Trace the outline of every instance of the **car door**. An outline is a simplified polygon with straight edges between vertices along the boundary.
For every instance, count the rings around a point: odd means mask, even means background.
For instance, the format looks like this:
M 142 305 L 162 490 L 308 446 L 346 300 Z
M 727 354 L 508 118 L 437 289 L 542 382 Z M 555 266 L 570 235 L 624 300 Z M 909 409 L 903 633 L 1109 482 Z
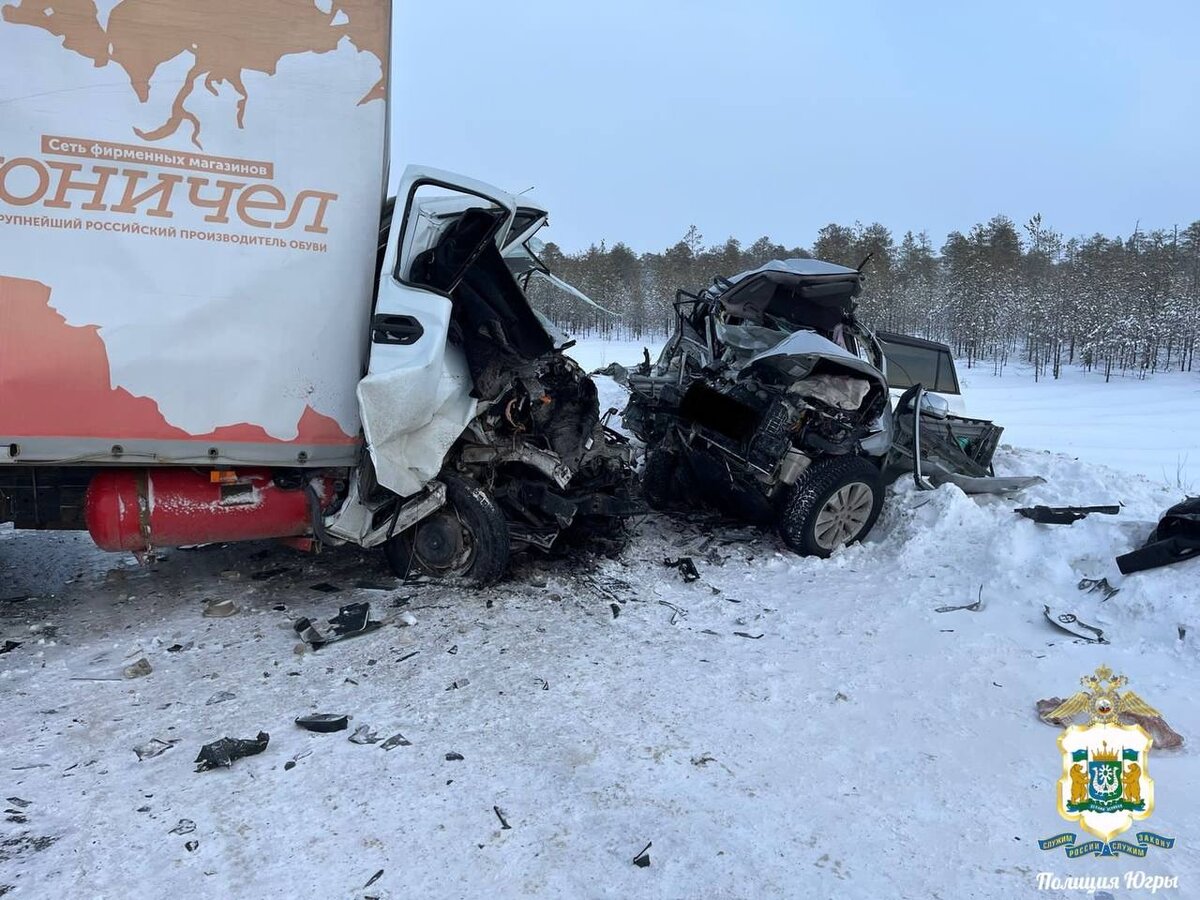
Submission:
M 476 402 L 471 396 L 472 382 L 462 351 L 448 342 L 451 319 L 453 283 L 441 291 L 413 280 L 413 264 L 423 252 L 434 247 L 445 230 L 466 209 L 476 207 L 493 211 L 505 220 L 490 238 L 502 243 L 512 228 L 517 206 L 513 197 L 483 182 L 435 169 L 409 166 L 401 180 L 380 269 L 376 300 L 371 322 L 368 370 L 356 389 L 367 444 L 379 484 L 404 497 L 416 493 L 440 471 L 445 455 L 476 415 Z
M 893 399 L 898 399 L 902 392 L 920 383 L 927 392 L 939 394 L 946 399 L 953 413 L 965 414 L 965 407 L 951 349 L 946 344 L 906 335 L 887 332 L 875 332 L 876 336 L 882 348 L 886 362 L 886 375 Z

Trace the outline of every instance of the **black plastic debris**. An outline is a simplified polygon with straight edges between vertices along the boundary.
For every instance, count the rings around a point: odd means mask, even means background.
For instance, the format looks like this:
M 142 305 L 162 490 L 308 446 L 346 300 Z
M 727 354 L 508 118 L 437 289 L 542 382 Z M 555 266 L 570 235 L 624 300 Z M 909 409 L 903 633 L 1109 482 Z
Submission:
M 1044 605 L 1044 617 L 1053 625 L 1063 631 L 1075 637 L 1091 643 L 1109 644 L 1102 629 L 1080 621 L 1074 613 L 1064 612 L 1059 613 L 1053 612 L 1048 605 Z
M 23 642 L 9 640 L 5 640 L 2 646 L 0 646 L 0 654 L 5 654 L 21 646 Z
M 390 737 L 380 745 L 383 750 L 388 751 L 401 746 L 411 746 L 411 742 L 404 737 L 401 733 L 397 733 Z
M 203 746 L 195 761 L 198 765 L 195 772 L 201 772 L 220 767 L 229 768 L 235 760 L 261 753 L 266 749 L 269 741 L 269 733 L 260 731 L 255 739 L 237 739 L 226 737 Z
M 699 579 L 700 575 L 696 567 L 693 558 L 684 556 L 676 559 L 668 558 L 664 558 L 663 565 L 669 568 L 676 568 L 680 573 L 682 578 L 685 583 L 690 583 Z
M 192 840 L 185 843 L 185 849 L 189 852 L 194 852 L 199 846 L 199 841 L 195 840 Z
M 1105 600 L 1109 599 L 1121 590 L 1114 587 L 1108 582 L 1107 578 L 1093 579 L 1084 577 L 1078 583 L 1079 590 L 1091 593 L 1102 593 Z
M 348 715 L 326 714 L 313 714 L 295 718 L 295 724 L 309 731 L 320 733 L 331 733 L 347 729 L 349 720 Z
M 185 818 L 181 818 L 176 826 L 167 833 L 178 835 L 183 835 L 193 833 L 196 829 L 196 822 Z
M 763 632 L 756 635 L 741 631 L 734 631 L 733 635 L 754 640 L 762 639 L 764 636 Z
M 156 757 L 170 749 L 178 742 L 178 739 L 164 741 L 156 738 L 133 748 L 133 749 L 139 761 Z
M 644 868 L 650 866 L 650 860 L 649 851 L 653 843 L 649 841 L 639 854 L 636 855 L 632 861 L 635 866 Z
M 463 755 L 457 752 L 449 752 L 445 754 L 445 761 L 462 761 L 466 758 Z
M 1120 505 L 1077 506 L 1051 507 L 1041 505 L 1032 507 L 1015 509 L 1016 513 L 1040 524 L 1063 525 L 1070 525 L 1092 514 L 1118 515 L 1120 511 Z
M 369 619 L 370 603 L 360 602 L 340 607 L 337 615 L 328 620 L 329 628 L 327 633 L 322 633 L 312 621 L 306 617 L 298 618 L 293 627 L 297 634 L 315 650 L 329 644 L 346 638 L 368 633 L 382 627 L 383 622 Z
M 502 830 L 511 830 L 511 827 L 503 813 L 503 811 L 495 804 L 493 808 L 495 814 L 500 822 Z
M 219 691 L 211 696 L 206 702 L 206 706 L 216 705 L 236 698 L 236 696 L 233 692 L 227 691 Z
M 324 593 L 336 593 L 341 591 L 341 588 L 328 582 L 321 582 L 310 586 L 310 589 Z
M 385 869 L 380 869 L 371 876 L 363 886 L 364 889 L 368 888 L 381 878 L 384 873 Z
M 981 583 L 978 595 L 977 600 L 970 604 L 951 606 L 943 606 L 935 609 L 935 613 L 945 613 L 957 611 L 962 611 L 979 612 L 983 609 L 982 596 L 983 585 Z
M 618 618 L 620 614 L 621 608 L 619 604 L 614 602 L 610 604 L 610 607 L 613 619 Z
M 374 744 L 381 740 L 376 731 L 371 729 L 369 725 L 361 725 L 349 736 L 348 741 L 358 744 Z
M 15 796 L 6 798 L 6 802 L 10 803 L 17 807 L 24 809 L 31 805 L 31 801 Z
M 1116 562 L 1121 573 L 1126 575 L 1200 557 L 1200 497 L 1188 499 L 1168 509 L 1164 514 L 1143 547 L 1117 557 Z

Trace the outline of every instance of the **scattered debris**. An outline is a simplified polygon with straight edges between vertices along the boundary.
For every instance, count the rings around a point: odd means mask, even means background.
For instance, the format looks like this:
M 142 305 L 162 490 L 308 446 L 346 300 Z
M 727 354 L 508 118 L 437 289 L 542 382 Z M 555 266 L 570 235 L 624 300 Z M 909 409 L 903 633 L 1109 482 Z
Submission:
M 148 675 L 152 672 L 152 667 L 147 658 L 143 657 L 132 664 L 123 668 L 122 672 L 125 678 L 131 679 L 141 677 Z
M 1166 511 L 1143 547 L 1117 557 L 1116 562 L 1121 573 L 1126 575 L 1200 557 L 1200 497 L 1194 497 L 1177 504 Z
M 1092 593 L 1102 593 L 1105 601 L 1116 595 L 1121 589 L 1112 587 L 1107 578 L 1093 579 L 1084 577 L 1078 582 L 1078 589 Z
M 405 626 L 415 626 L 417 622 L 416 618 L 409 612 L 403 612 L 398 617 L 398 622 Z
M 710 762 L 716 761 L 716 758 L 707 753 L 705 753 L 698 757 L 691 757 L 691 764 L 698 767 L 704 767 Z
M 501 809 L 495 804 L 493 807 L 494 812 L 501 824 L 501 830 L 511 830 L 511 827 L 507 821 Z
M 369 725 L 364 724 L 356 728 L 352 734 L 348 738 L 349 741 L 357 744 L 373 744 L 381 741 L 376 731 L 371 729 Z
M 383 750 L 388 751 L 401 746 L 411 746 L 411 742 L 404 737 L 401 733 L 396 733 L 385 741 L 380 745 Z
M 935 613 L 947 613 L 955 611 L 966 611 L 977 612 L 983 609 L 982 596 L 983 585 L 981 584 L 979 588 L 978 596 L 975 602 L 969 604 L 956 606 L 943 606 L 935 609 Z
M 840 691 L 835 693 L 834 702 L 849 702 L 849 696 Z
M 663 565 L 669 568 L 674 568 L 678 570 L 682 578 L 685 583 L 690 583 L 699 579 L 700 575 L 692 558 L 684 556 L 676 559 L 668 558 L 664 558 Z
M 1118 515 L 1120 511 L 1120 505 L 1080 506 L 1051 507 L 1042 505 L 1015 509 L 1016 513 L 1039 524 L 1060 525 L 1070 525 L 1092 514 Z
M 192 642 L 189 642 L 185 645 L 176 643 L 165 649 L 167 653 L 178 653 L 190 649 L 194 646 Z
M 364 889 L 368 888 L 376 882 L 384 873 L 385 869 L 380 869 L 371 876 L 363 886 Z
M 220 767 L 228 768 L 238 759 L 264 752 L 269 742 L 269 733 L 260 731 L 255 739 L 237 739 L 226 737 L 203 746 L 195 761 L 198 765 L 195 771 L 201 772 Z
M 621 608 L 619 604 L 614 602 L 610 604 L 610 608 L 612 613 L 613 620 L 614 619 L 618 618 L 620 614 Z
M 185 818 L 181 818 L 176 826 L 169 831 L 170 834 L 183 835 L 193 833 L 196 829 L 196 825 L 194 821 Z
M 462 761 L 466 758 L 463 755 L 457 752 L 449 752 L 445 754 L 445 761 Z
M 397 659 L 397 662 L 403 662 L 414 657 L 420 653 L 420 651 L 413 651 Z
M 185 849 L 189 852 L 194 852 L 199 846 L 199 841 L 195 840 L 191 840 L 185 843 Z
M 734 631 L 733 634 L 740 637 L 756 640 L 763 638 L 765 634 L 761 633 L 754 635 L 749 633 L 740 631 Z
M 294 623 L 294 630 L 305 642 L 315 650 L 334 642 L 373 631 L 381 627 L 383 623 L 369 618 L 370 603 L 361 602 L 340 607 L 338 614 L 329 620 L 329 634 L 323 634 L 309 618 L 303 616 Z
M 635 866 L 644 868 L 650 866 L 650 857 L 648 852 L 652 845 L 652 842 L 648 842 L 639 854 L 636 855 L 632 861 Z
M 397 586 L 395 582 L 388 584 L 363 580 L 354 583 L 355 588 L 363 590 L 381 591 L 385 592 L 395 590 Z
M 1125 724 L 1132 724 L 1139 725 L 1147 731 L 1153 739 L 1153 746 L 1159 750 L 1168 750 L 1177 749 L 1183 745 L 1184 737 L 1172 729 L 1160 715 L 1147 715 L 1129 712 L 1123 712 L 1120 716 L 1120 720 Z
M 463 688 L 469 685 L 470 681 L 466 678 L 454 680 L 446 689 L 447 691 L 459 689 Z
M 349 717 L 344 715 L 318 713 L 295 718 L 295 724 L 309 731 L 320 733 L 331 733 L 344 730 L 348 727 Z
M 549 691 L 549 681 L 541 677 L 537 677 L 534 679 L 534 683 L 540 685 L 540 689 L 544 691 Z
M 174 747 L 175 744 L 179 743 L 179 739 L 165 740 L 154 738 L 144 744 L 134 747 L 133 749 L 139 761 L 156 757 Z
M 231 599 L 210 600 L 206 601 L 202 611 L 203 617 L 216 618 L 230 617 L 238 612 L 238 608 Z
M 659 599 L 657 603 L 672 610 L 672 614 L 668 624 L 675 625 L 679 618 L 687 616 L 687 611 L 681 607 L 668 601 Z
M 252 580 L 261 581 L 268 580 L 275 577 L 292 571 L 291 567 L 281 566 L 258 571 L 250 576 Z
M 21 646 L 23 642 L 10 640 L 5 640 L 2 646 L 0 646 L 0 654 L 5 654 Z
M 236 699 L 236 695 L 232 692 L 228 691 L 219 691 L 211 696 L 206 702 L 206 706 L 214 705 L 234 699 Z
M 14 796 L 6 798 L 6 802 L 13 804 L 13 805 L 23 809 L 31 805 L 31 801 L 19 797 Z
M 341 588 L 328 582 L 321 582 L 310 586 L 310 589 L 324 593 L 336 593 L 341 591 Z
M 1106 644 L 1110 643 L 1105 637 L 1103 632 L 1100 628 L 1081 622 L 1074 613 L 1053 613 L 1048 605 L 1044 605 L 1044 616 L 1052 625 L 1073 636 L 1092 643 Z

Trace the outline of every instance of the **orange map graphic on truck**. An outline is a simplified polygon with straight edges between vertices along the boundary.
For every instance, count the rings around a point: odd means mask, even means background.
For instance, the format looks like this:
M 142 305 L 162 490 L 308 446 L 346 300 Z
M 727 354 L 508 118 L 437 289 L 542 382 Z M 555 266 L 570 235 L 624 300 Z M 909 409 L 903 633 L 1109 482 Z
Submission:
M 387 7 L 376 0 L 333 0 L 329 13 L 324 13 L 310 0 L 124 0 L 112 9 L 104 26 L 94 0 L 18 0 L 17 4 L 0 7 L 0 15 L 6 23 L 40 28 L 63 40 L 63 48 L 89 59 L 99 68 L 114 63 L 124 69 L 132 89 L 143 104 L 149 101 L 152 78 L 159 67 L 185 53 L 193 62 L 174 98 L 169 118 L 156 128 L 132 130 L 145 141 L 158 141 L 176 134 L 186 123 L 193 143 L 200 148 L 201 122 L 185 105 L 200 81 L 216 96 L 220 84 L 230 84 L 238 94 L 237 123 L 243 128 L 249 96 L 242 77 L 247 70 L 273 76 L 281 59 L 291 54 L 332 52 L 345 37 L 358 51 L 373 54 L 381 65 L 380 80 L 359 100 L 359 104 L 386 99 L 389 28 Z
M 357 437 L 346 434 L 336 421 L 306 406 L 297 424 L 298 436 L 286 442 L 274 437 L 259 425 L 244 423 L 221 426 L 205 434 L 195 435 L 169 423 L 153 398 L 136 396 L 123 388 L 112 386 L 108 353 L 96 325 L 72 326 L 50 305 L 51 289 L 36 281 L 0 276 L 0 395 L 5 398 L 0 407 L 0 434 L 12 437 L 106 437 L 118 432 L 128 439 L 161 440 L 208 440 L 219 442 L 335 445 L 356 443 Z

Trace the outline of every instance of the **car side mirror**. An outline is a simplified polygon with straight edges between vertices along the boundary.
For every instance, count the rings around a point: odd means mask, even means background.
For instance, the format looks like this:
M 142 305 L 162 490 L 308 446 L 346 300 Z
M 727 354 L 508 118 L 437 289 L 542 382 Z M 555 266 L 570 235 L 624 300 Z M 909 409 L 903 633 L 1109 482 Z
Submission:
M 923 393 L 920 402 L 920 409 L 921 413 L 937 419 L 945 419 L 950 413 L 950 407 L 949 402 L 945 397 L 935 394 Z

